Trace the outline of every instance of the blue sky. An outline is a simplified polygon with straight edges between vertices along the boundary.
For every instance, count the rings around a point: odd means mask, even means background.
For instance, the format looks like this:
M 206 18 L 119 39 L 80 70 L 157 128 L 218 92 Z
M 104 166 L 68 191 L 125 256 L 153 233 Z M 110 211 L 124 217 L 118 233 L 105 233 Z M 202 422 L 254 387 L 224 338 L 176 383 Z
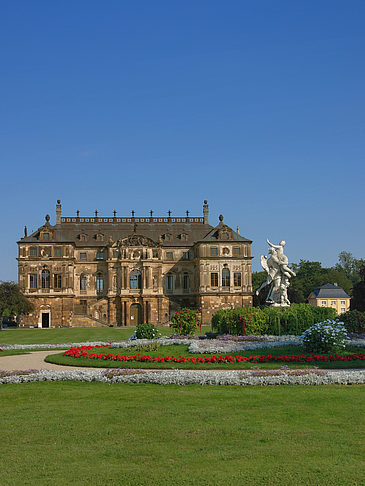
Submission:
M 0 143 L 1 179 L 0 214 L 2 223 L 0 280 L 17 279 L 16 244 L 26 224 L 31 231 L 43 224 L 45 213 L 50 213 L 54 223 L 56 199 L 62 199 L 64 215 L 91 215 L 95 209 L 107 217 L 115 208 L 119 215 L 128 215 L 133 208 L 140 217 L 152 210 L 164 216 L 170 208 L 176 217 L 189 209 L 193 215 L 201 215 L 203 199 L 208 199 L 212 224 L 218 223 L 218 214 L 223 213 L 225 222 L 253 241 L 254 269 L 259 270 L 259 255 L 267 252 L 266 237 L 274 241 L 287 240 L 286 254 L 293 263 L 303 259 L 321 261 L 324 266 L 335 265 L 339 251 L 346 250 L 364 259 L 365 104 L 364 99 L 365 3 L 361 1 L 311 0 L 304 1 L 194 1 L 65 1 L 61 2 L 10 0 L 0 3 Z

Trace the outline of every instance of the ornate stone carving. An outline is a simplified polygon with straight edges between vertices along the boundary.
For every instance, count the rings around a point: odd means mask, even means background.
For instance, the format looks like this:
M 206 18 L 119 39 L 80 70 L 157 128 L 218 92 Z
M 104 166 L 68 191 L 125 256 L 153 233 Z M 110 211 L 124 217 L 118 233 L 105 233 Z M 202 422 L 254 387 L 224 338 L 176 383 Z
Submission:
M 119 240 L 118 239 L 117 246 L 128 247 L 141 247 L 139 246 L 148 247 L 155 247 L 159 246 L 158 244 L 151 239 L 142 235 L 131 235 L 127 237 Z

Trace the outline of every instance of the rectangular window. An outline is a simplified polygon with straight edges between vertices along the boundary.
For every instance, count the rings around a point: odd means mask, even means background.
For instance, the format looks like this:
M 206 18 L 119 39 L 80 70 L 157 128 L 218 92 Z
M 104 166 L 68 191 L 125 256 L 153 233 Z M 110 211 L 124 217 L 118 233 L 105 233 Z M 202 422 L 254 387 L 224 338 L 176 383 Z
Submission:
M 343 315 L 346 311 L 346 309 L 345 308 L 341 308 L 341 312 Z
M 62 255 L 62 248 L 58 247 L 54 248 L 54 256 L 57 257 L 61 257 Z
M 99 276 L 97 276 L 96 281 L 96 287 L 97 293 L 102 293 L 104 289 L 104 281 L 103 277 Z
M 218 248 L 216 247 L 211 247 L 210 250 L 210 256 L 218 256 Z
M 98 250 L 97 252 L 96 259 L 98 260 L 102 260 L 104 259 L 104 255 L 103 251 Z
M 326 306 L 327 305 L 327 301 L 322 301 L 322 306 Z
M 113 258 L 117 258 L 118 256 L 118 250 L 113 250 Z
M 241 287 L 242 283 L 242 279 L 241 272 L 235 272 L 234 275 L 234 286 L 239 287 Z
M 336 305 L 336 301 L 331 301 L 331 305 L 334 306 Z
M 173 252 L 166 252 L 166 259 L 169 260 L 173 260 Z
M 212 273 L 211 274 L 211 287 L 218 287 L 218 273 L 214 273 L 216 272 Z
M 50 237 L 49 233 L 43 233 L 43 235 L 42 239 L 45 240 L 49 240 L 50 238 Z
M 153 249 L 152 252 L 152 257 L 154 258 L 158 258 L 158 251 L 157 249 Z
M 189 289 L 190 283 L 189 279 L 189 275 L 185 275 L 184 273 L 183 278 L 183 289 L 185 290 Z
M 62 278 L 61 274 L 54 274 L 54 289 L 61 289 L 62 287 Z
M 184 253 L 183 251 L 182 258 L 184 260 L 189 260 L 189 251 L 185 251 Z
M 30 289 L 36 289 L 37 287 L 37 274 L 30 274 L 30 279 L 29 283 Z
M 173 290 L 173 276 L 171 275 L 167 275 L 166 278 L 166 289 L 169 290 Z
M 341 305 L 345 306 L 343 305 L 345 305 L 345 301 L 341 301 Z
M 37 248 L 33 247 L 31 247 L 30 250 L 30 256 L 33 257 L 37 257 Z
M 85 276 L 81 276 L 80 279 L 80 290 L 82 291 L 86 291 L 87 289 L 87 277 Z
M 85 252 L 80 252 L 80 260 L 86 260 L 87 258 L 87 253 Z
M 233 256 L 239 256 L 241 254 L 241 250 L 240 247 L 233 247 Z

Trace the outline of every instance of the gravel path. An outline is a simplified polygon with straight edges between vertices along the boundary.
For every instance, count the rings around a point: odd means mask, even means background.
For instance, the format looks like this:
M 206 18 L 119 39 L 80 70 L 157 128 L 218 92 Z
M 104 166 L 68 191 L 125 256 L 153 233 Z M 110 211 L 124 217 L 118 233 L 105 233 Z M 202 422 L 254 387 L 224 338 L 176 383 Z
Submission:
M 94 369 L 96 368 L 91 368 L 72 366 L 65 366 L 48 363 L 44 361 L 45 357 L 52 354 L 58 354 L 62 351 L 60 350 L 50 351 L 39 351 L 31 352 L 28 354 L 8 356 L 0 357 L 0 370 L 12 371 L 19 370 L 27 370 L 31 369 L 40 370 L 61 370 L 84 369 Z

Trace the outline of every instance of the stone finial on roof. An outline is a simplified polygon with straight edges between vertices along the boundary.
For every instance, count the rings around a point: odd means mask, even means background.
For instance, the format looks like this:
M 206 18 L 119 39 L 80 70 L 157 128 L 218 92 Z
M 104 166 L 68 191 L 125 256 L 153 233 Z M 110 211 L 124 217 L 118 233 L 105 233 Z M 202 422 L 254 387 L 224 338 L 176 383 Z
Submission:
M 131 212 L 132 217 L 134 217 L 135 213 L 135 212 L 133 209 Z
M 224 217 L 223 216 L 221 213 L 219 216 L 219 221 L 222 222 L 223 222 Z
M 49 224 L 50 219 L 50 215 L 48 214 L 47 213 L 45 217 L 46 223 L 47 224 Z
M 236 231 L 238 235 L 239 233 L 239 226 L 237 226 L 237 230 Z
M 79 217 L 80 212 L 78 209 L 76 212 L 77 217 Z
M 153 215 L 153 210 L 150 210 L 150 216 L 152 219 Z
M 96 209 L 95 211 L 95 217 L 99 216 L 98 215 L 98 211 Z
M 116 217 L 117 212 L 115 209 L 113 212 L 114 217 Z
M 208 201 L 206 200 L 204 200 L 203 209 L 204 224 L 209 224 L 209 210 Z
M 61 224 L 61 216 L 62 210 L 61 201 L 59 200 L 57 200 L 56 211 L 56 224 Z
M 171 211 L 169 208 L 168 215 L 170 218 L 171 216 Z
M 24 229 L 24 237 L 27 237 L 27 226 L 25 226 Z

